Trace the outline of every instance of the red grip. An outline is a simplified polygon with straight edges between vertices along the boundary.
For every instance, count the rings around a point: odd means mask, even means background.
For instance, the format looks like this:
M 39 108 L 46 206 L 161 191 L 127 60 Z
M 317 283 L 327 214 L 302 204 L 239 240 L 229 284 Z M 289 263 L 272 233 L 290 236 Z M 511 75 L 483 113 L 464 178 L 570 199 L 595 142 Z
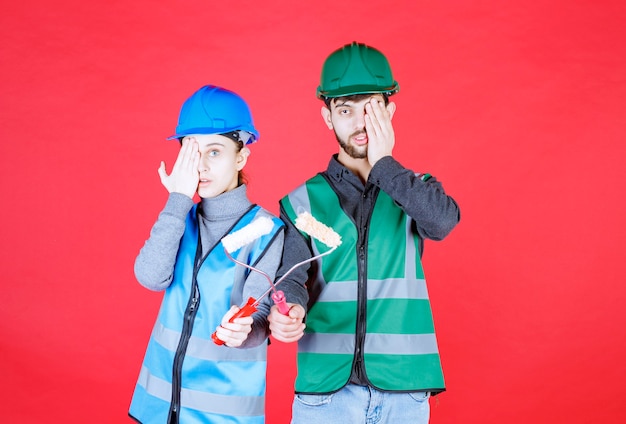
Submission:
M 236 318 L 251 316 L 250 315 L 257 311 L 256 305 L 256 300 L 252 297 L 250 297 L 245 305 L 228 320 L 232 323 Z M 225 342 L 218 338 L 215 331 L 211 336 L 211 338 L 215 344 L 220 345 L 224 345 Z

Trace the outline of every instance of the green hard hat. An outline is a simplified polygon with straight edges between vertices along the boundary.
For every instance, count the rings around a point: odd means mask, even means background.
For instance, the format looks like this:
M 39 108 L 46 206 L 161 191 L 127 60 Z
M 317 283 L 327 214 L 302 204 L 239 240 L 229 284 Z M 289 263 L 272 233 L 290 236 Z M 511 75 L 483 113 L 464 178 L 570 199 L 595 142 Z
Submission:
M 388 60 L 380 51 L 364 44 L 352 42 L 331 53 L 324 63 L 321 75 L 320 84 L 317 89 L 317 98 L 331 98 L 359 94 L 380 93 L 391 95 L 399 92 L 399 84 L 394 80 Z

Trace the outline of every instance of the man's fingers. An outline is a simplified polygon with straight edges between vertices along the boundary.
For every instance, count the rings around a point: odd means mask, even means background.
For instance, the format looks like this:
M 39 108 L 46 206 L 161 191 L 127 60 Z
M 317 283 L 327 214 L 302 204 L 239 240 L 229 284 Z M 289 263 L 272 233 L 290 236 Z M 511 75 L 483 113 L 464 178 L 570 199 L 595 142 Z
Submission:
M 391 120 L 391 116 L 389 112 L 382 101 L 373 100 L 366 105 L 366 109 L 368 112 L 366 116 L 369 116 L 369 121 L 371 125 L 371 128 L 375 131 L 377 135 L 381 135 L 388 132 Z
M 303 337 L 304 333 L 304 328 L 300 328 L 295 330 L 290 331 L 272 330 L 271 333 L 274 338 L 279 341 L 288 343 L 296 341 Z
M 302 306 L 297 304 L 290 304 L 289 316 L 285 316 L 279 313 L 275 306 L 272 307 L 272 311 L 268 318 L 272 335 L 276 340 L 287 343 L 294 342 L 303 337 L 306 326 L 303 322 L 306 312 Z
M 292 306 L 289 311 L 289 317 L 297 319 L 301 319 L 305 317 L 305 312 L 304 308 L 300 305 L 296 304 L 297 305 Z

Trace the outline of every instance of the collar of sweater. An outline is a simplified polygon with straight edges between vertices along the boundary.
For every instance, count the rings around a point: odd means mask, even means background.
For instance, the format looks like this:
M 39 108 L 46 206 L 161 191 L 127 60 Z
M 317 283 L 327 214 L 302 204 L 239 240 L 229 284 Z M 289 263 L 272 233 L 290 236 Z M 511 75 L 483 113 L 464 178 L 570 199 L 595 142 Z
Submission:
M 247 196 L 247 188 L 244 183 L 236 188 L 223 193 L 215 197 L 201 199 L 200 206 L 201 210 L 200 212 L 203 217 L 208 220 L 229 219 L 240 216 L 252 205 Z

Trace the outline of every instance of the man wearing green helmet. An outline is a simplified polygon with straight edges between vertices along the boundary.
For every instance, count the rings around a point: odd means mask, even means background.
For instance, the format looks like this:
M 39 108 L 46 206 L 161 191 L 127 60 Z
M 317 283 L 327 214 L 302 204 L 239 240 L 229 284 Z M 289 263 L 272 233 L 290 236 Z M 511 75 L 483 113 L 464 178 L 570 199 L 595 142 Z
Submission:
M 317 96 L 324 101 L 321 116 L 339 143 L 339 152 L 332 157 L 326 170 L 308 180 L 280 201 L 281 218 L 286 222 L 284 257 L 278 275 L 293 264 L 321 251 L 325 247 L 298 231 L 294 225 L 297 214 L 305 210 L 341 235 L 342 243 L 335 252 L 313 262 L 305 275 L 303 270 L 293 276 L 307 281 L 309 301 L 304 334 L 299 334 L 294 324 L 276 314 L 268 317 L 273 335 L 283 341 L 298 340 L 298 368 L 292 423 L 335 422 L 354 423 L 428 423 L 430 414 L 429 396 L 446 390 L 421 258 L 425 239 L 443 240 L 460 220 L 459 207 L 434 177 L 406 169 L 392 155 L 395 139 L 392 121 L 396 106 L 388 97 L 400 91 L 386 57 L 379 51 L 369 46 L 354 42 L 334 51 L 324 62 Z

